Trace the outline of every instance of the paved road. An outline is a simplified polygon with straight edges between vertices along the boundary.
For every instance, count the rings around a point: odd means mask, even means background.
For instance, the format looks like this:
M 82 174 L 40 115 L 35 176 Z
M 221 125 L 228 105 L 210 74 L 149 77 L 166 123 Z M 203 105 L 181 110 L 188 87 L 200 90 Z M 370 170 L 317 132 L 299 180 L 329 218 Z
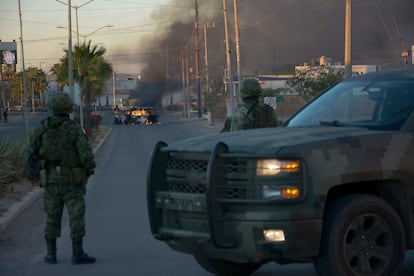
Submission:
M 22 115 L 23 114 L 16 114 L 8 116 L 8 122 L 0 121 L 0 137 L 10 140 L 14 139 L 18 139 L 22 137 L 26 130 L 26 121 Z M 35 113 L 29 113 L 27 121 L 27 129 L 33 128 L 38 125 L 41 120 L 47 116 L 47 112 L 37 112 Z
M 168 143 L 193 136 L 216 132 L 221 128 L 219 123 L 212 128 L 207 126 L 206 120 L 181 120 L 179 114 L 163 113 L 160 118 L 161 123 L 149 126 L 137 125 L 132 126 L 114 125 L 111 133 L 96 154 L 97 167 L 96 173 L 89 181 L 87 195 L 87 234 L 85 238 L 85 250 L 98 259 L 96 265 L 74 266 L 70 264 L 71 248 L 67 218 L 65 215 L 62 236 L 58 242 L 58 255 L 59 263 L 55 265 L 48 265 L 43 262 L 45 251 L 43 239 L 44 215 L 42 209 L 42 200 L 38 199 L 5 230 L 0 237 L 0 275 L 12 276 L 91 275 L 110 276 L 114 275 L 191 276 L 206 276 L 210 274 L 201 269 L 190 255 L 182 254 L 171 250 L 163 243 L 151 237 L 147 216 L 146 193 L 146 175 L 150 156 L 154 145 L 159 139 Z M 316 274 L 311 264 L 294 264 L 283 266 L 272 263 L 264 266 L 253 275 L 256 276 L 285 275 L 299 276 Z M 414 275 L 414 256 L 409 254 L 406 263 L 406 275 Z M 111 114 L 104 114 L 104 122 L 110 124 Z

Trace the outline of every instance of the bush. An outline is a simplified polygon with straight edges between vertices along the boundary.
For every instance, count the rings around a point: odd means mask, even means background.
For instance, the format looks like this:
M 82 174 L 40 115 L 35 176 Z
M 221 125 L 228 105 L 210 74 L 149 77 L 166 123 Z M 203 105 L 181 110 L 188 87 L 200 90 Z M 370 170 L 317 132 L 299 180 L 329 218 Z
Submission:
M 26 135 L 19 140 L 11 142 L 4 139 L 5 138 L 0 137 L 0 184 L 9 183 L 15 181 L 26 176 L 26 171 L 25 169 L 27 156 L 28 142 L 28 136 Z

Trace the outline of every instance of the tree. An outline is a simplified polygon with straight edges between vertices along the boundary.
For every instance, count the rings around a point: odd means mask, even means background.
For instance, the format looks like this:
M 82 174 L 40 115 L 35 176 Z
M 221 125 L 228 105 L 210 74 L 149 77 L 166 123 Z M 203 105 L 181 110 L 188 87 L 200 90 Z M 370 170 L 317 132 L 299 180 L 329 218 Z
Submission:
M 206 106 L 208 107 L 209 111 L 213 111 L 217 106 L 219 103 L 225 99 L 224 94 L 222 91 L 218 91 L 214 90 L 210 93 L 205 96 Z
M 41 69 L 34 67 L 29 67 L 26 71 L 27 81 L 28 81 L 27 85 L 28 97 L 29 101 L 31 101 L 38 97 L 40 106 L 41 105 L 43 105 L 44 101 L 44 92 L 46 91 L 47 87 L 46 75 L 44 71 Z
M 56 80 L 59 90 L 63 90 L 63 88 L 67 83 L 68 85 L 68 67 L 66 66 L 62 66 L 62 64 L 54 64 L 50 70 L 50 72 L 56 76 Z
M 316 96 L 324 90 L 330 86 L 344 78 L 344 70 L 334 71 L 331 67 L 324 65 L 322 66 L 311 66 L 303 70 L 296 70 L 295 76 L 287 81 L 287 86 L 301 96 L 307 101 Z
M 30 106 L 30 102 L 38 96 L 40 106 L 44 104 L 44 92 L 46 91 L 47 85 L 46 74 L 43 70 L 36 67 L 30 67 L 25 70 L 26 74 L 27 84 L 26 82 L 28 102 Z M 8 101 L 14 105 L 18 104 L 23 105 L 23 93 L 22 72 L 14 73 L 16 72 L 8 72 L 8 79 L 9 81 L 7 89 L 9 91 L 8 96 Z
M 8 77 L 9 82 L 5 88 L 6 92 L 7 90 L 6 97 L 6 102 L 7 102 L 13 106 L 15 105 L 19 105 L 23 106 L 23 91 L 22 78 L 22 74 L 21 72 L 17 73 L 13 72 L 9 72 Z
M 78 83 L 81 93 L 82 101 L 86 105 L 83 107 L 85 124 L 85 128 L 90 129 L 90 125 L 91 103 L 95 101 L 102 94 L 105 83 L 112 76 L 112 67 L 110 63 L 104 59 L 104 55 L 106 51 L 104 47 L 97 47 L 97 45 L 91 45 L 91 41 L 87 41 L 89 42 L 74 46 L 73 55 L 73 80 Z M 68 51 L 65 49 L 65 55 L 60 59 L 60 63 L 53 66 L 51 70 L 56 76 L 58 84 L 61 88 L 69 83 L 68 70 Z

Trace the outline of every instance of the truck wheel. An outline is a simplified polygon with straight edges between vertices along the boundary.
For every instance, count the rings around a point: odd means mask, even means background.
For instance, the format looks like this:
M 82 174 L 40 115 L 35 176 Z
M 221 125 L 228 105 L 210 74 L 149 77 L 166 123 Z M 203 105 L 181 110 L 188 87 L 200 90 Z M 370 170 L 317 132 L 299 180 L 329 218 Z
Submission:
M 320 252 L 320 256 L 314 260 L 314 264 L 315 268 L 320 275 L 399 275 L 403 264 L 405 252 L 405 236 L 404 229 L 399 216 L 396 212 L 388 203 L 381 199 L 371 195 L 355 194 L 342 197 L 326 207 Z
M 217 275 L 234 276 L 246 276 L 250 275 L 259 268 L 262 264 L 254 263 L 237 263 L 223 260 L 208 258 L 198 254 L 195 254 L 194 256 L 199 265 L 204 269 L 209 272 Z

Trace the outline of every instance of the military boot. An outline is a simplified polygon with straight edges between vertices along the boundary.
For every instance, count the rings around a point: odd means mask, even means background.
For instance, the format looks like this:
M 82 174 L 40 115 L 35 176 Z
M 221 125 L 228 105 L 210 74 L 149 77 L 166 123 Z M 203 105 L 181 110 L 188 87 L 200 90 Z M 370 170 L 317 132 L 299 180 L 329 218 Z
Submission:
M 96 262 L 96 258 L 90 256 L 83 251 L 82 239 L 78 239 L 80 240 L 73 240 L 73 249 L 72 264 L 87 264 L 94 263 Z
M 52 239 L 50 240 L 46 240 L 47 248 L 47 254 L 44 259 L 45 262 L 51 264 L 55 264 L 57 263 L 56 250 L 56 239 Z

